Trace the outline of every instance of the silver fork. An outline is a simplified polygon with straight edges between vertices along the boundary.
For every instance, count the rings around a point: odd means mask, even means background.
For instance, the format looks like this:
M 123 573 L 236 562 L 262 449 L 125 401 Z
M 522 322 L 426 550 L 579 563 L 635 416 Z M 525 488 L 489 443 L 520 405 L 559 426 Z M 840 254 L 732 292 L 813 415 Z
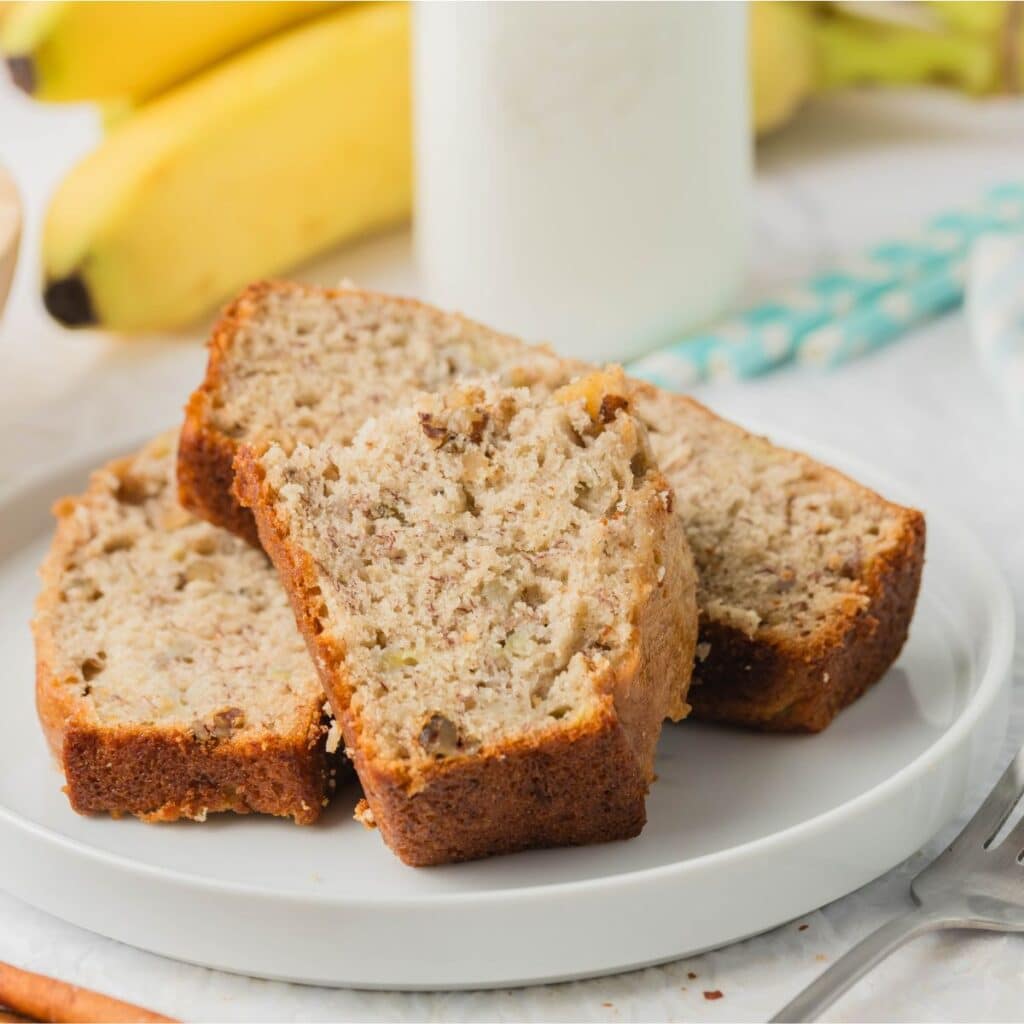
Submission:
M 1015 757 L 978 811 L 947 849 L 914 878 L 910 888 L 917 907 L 869 934 L 772 1018 L 772 1023 L 813 1021 L 860 978 L 905 942 L 927 932 L 943 929 L 980 929 L 1007 932 L 1024 932 L 1024 819 L 1017 823 L 998 845 L 990 845 L 1024 794 L 1024 748 Z

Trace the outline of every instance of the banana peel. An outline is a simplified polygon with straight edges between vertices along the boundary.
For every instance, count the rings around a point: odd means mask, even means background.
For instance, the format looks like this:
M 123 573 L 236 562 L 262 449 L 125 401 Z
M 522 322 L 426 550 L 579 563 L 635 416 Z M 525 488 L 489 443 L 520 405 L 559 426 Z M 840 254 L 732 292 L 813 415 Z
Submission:
M 985 2 L 979 0 L 969 3 L 953 3 L 946 0 L 924 0 L 924 4 L 946 29 L 979 39 L 996 55 L 996 70 L 986 91 L 993 93 L 1018 93 L 1024 90 L 1024 2 Z
M 68 326 L 98 325 L 121 331 L 172 329 L 189 324 L 251 280 L 281 272 L 338 243 L 409 218 L 412 201 L 411 114 L 409 75 L 409 13 L 406 4 L 351 5 L 260 43 L 140 108 L 119 125 L 62 183 L 50 204 L 43 230 L 44 303 L 52 316 Z
M 336 10 L 338 3 L 296 2 L 105 2 L 24 0 L 7 8 L 0 24 L 0 46 L 15 84 L 39 101 L 143 101 L 241 48 L 314 16 Z
M 943 0 L 923 0 L 922 6 L 935 16 L 941 24 L 950 30 L 992 38 L 1003 32 L 1007 22 L 1012 16 L 1014 4 L 1009 2 L 988 2 L 988 0 L 974 0 L 970 2 Z
M 815 36 L 815 10 L 808 3 L 769 1 L 749 5 L 749 58 L 752 93 L 752 109 L 755 132 L 760 135 L 770 132 L 787 122 L 806 98 L 815 90 L 819 77 L 817 44 Z
M 823 90 L 837 89 L 857 84 L 878 84 L 896 86 L 931 82 L 945 84 L 971 94 L 982 94 L 991 90 L 998 69 L 998 52 L 983 40 L 965 34 L 949 33 L 840 13 L 832 17 L 822 18 L 816 25 L 816 37 L 820 61 L 819 87 Z

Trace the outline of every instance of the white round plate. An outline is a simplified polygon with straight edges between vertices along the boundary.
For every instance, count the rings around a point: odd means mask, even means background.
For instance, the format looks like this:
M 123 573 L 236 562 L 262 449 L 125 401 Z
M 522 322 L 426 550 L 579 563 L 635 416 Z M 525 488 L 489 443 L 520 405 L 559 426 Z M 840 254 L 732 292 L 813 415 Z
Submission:
M 167 956 L 252 975 L 331 985 L 409 989 L 509 986 L 620 971 L 688 955 L 768 929 L 852 891 L 908 856 L 957 814 L 974 772 L 989 770 L 1005 719 L 1013 630 L 1012 600 L 996 569 L 970 534 L 942 513 L 871 470 L 802 442 L 789 442 L 850 471 L 888 496 L 924 507 L 928 518 L 928 556 L 924 584 L 909 644 L 887 678 L 818 736 L 768 736 L 687 723 L 664 729 L 645 831 L 635 840 L 585 848 L 531 852 L 427 870 L 405 867 L 351 817 L 357 787 L 342 789 L 318 826 L 299 828 L 286 821 L 224 815 L 203 824 L 146 825 L 133 820 L 79 817 L 70 810 L 35 719 L 30 618 L 36 570 L 52 532 L 48 504 L 60 494 L 76 491 L 102 457 L 48 473 L 0 497 L 0 638 L 7 689 L 0 724 L 0 884 L 21 898 L 80 926 Z

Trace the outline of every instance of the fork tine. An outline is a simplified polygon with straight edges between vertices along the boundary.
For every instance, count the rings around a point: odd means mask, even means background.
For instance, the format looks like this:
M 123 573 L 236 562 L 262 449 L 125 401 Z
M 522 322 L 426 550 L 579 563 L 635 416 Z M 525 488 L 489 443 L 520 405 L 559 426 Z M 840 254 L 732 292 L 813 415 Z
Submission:
M 1022 748 L 1008 766 L 997 784 L 984 802 L 954 842 L 957 846 L 966 841 L 975 842 L 987 847 L 1014 809 L 1024 791 L 1024 748 Z M 1019 825 L 1014 828 L 1015 833 L 1022 829 Z
M 1007 834 L 997 848 L 1000 852 L 1006 854 L 1006 859 L 1016 860 L 1024 851 L 1024 818 L 1021 818 Z

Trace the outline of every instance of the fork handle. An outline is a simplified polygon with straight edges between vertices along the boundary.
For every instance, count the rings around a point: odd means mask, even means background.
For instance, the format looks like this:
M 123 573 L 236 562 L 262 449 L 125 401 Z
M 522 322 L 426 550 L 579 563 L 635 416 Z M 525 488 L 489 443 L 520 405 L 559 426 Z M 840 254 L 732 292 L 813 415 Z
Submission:
M 772 1018 L 770 1024 L 794 1024 L 816 1020 L 828 1007 L 871 969 L 909 940 L 927 932 L 955 925 L 955 921 L 948 916 L 930 913 L 918 908 L 887 923 L 871 933 L 838 960 Z

